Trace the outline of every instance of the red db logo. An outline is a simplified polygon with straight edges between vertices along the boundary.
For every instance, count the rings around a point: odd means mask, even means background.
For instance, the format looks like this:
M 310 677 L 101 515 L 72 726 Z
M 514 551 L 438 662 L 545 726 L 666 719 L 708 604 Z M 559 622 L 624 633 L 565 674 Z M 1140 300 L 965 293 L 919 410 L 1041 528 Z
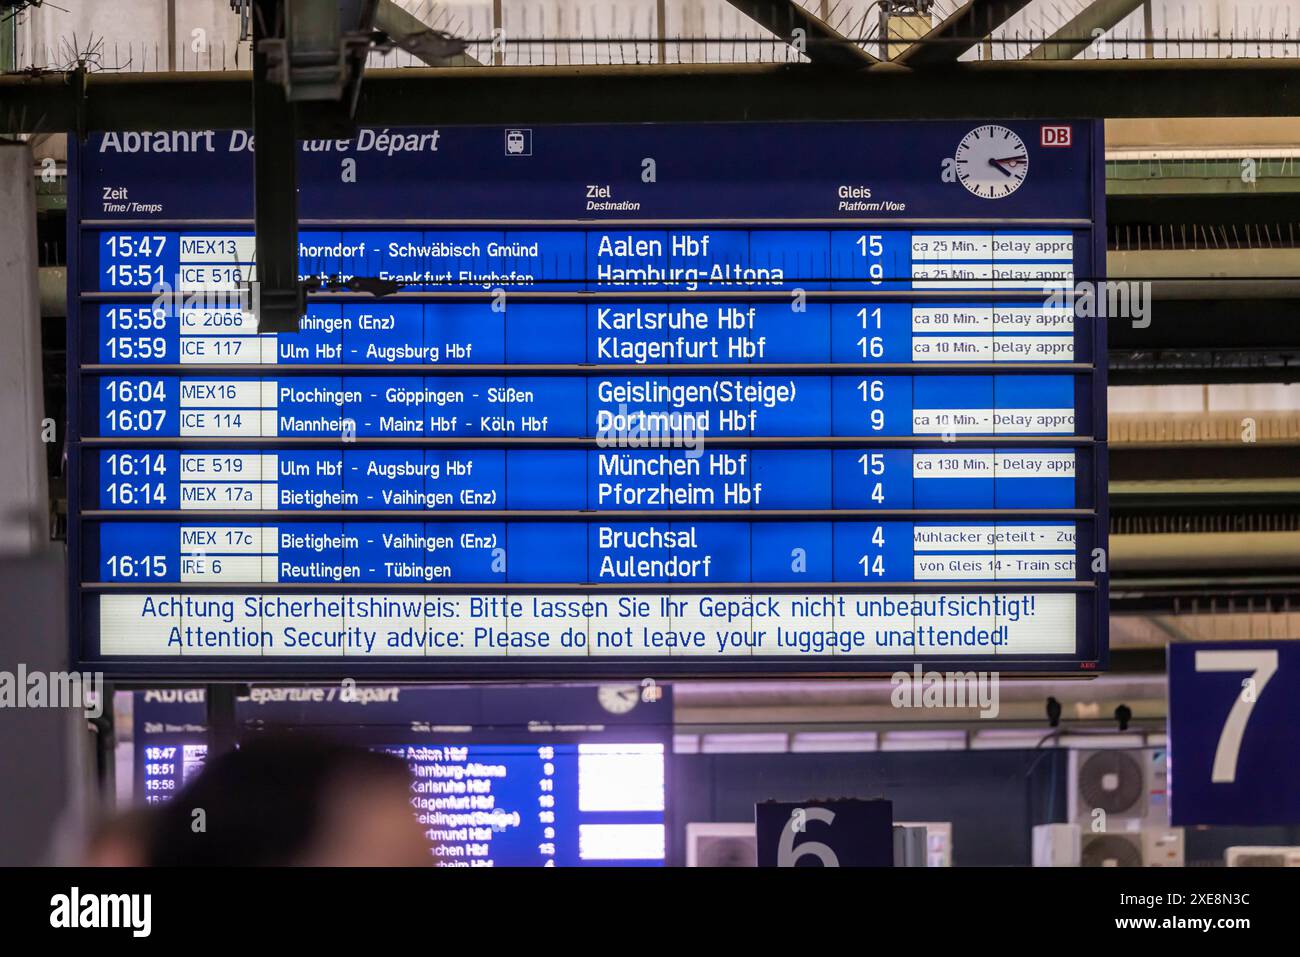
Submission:
M 1042 126 L 1041 131 L 1041 147 L 1071 147 L 1071 126 Z

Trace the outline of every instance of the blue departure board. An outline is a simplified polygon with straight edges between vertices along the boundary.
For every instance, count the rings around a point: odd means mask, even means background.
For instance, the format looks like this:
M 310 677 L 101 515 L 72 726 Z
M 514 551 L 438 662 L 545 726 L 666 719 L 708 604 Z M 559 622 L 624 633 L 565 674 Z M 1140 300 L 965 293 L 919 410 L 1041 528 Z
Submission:
M 1100 124 L 911 122 L 362 129 L 355 138 L 300 143 L 299 276 L 319 283 L 297 332 L 258 333 L 251 138 L 243 130 L 92 134 L 72 157 L 70 200 L 70 531 L 74 659 L 115 675 L 195 677 L 492 677 L 876 672 L 944 661 L 1009 670 L 1073 672 L 1106 667 L 1105 328 L 1075 306 L 1075 291 L 1105 272 Z M 357 290 L 355 278 L 386 282 L 382 295 Z

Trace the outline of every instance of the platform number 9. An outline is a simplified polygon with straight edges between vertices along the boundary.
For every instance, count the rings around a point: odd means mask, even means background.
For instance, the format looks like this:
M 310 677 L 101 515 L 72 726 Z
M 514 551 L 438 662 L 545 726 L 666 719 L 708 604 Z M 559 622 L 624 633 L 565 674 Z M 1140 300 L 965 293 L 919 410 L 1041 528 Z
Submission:
M 879 285 L 883 278 L 883 264 L 879 261 L 879 257 L 883 256 L 883 236 L 874 234 L 870 235 L 865 234 L 858 237 L 857 241 L 861 254 L 865 257 L 876 260 L 870 263 L 868 269 L 868 275 L 872 285 Z
M 858 387 L 864 402 L 879 403 L 885 399 L 885 389 L 884 384 L 881 380 L 859 381 Z M 869 423 L 872 431 L 879 431 L 883 429 L 885 424 L 885 414 L 883 409 L 877 407 L 870 410 L 869 417 Z

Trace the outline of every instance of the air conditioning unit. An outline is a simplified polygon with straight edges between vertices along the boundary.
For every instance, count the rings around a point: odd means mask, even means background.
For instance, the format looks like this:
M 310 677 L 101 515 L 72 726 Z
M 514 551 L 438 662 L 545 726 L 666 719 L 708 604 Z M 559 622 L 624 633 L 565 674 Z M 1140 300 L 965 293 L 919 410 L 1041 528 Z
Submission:
M 1080 867 L 1142 867 L 1142 844 L 1140 832 L 1117 832 L 1115 833 L 1090 833 L 1081 835 L 1080 858 Z
M 893 824 L 894 867 L 928 867 L 928 834 L 924 825 L 913 825 Z
M 1097 809 L 1104 811 L 1104 832 L 1109 835 L 1124 832 L 1136 833 L 1145 828 L 1167 828 L 1169 824 L 1166 775 L 1166 752 L 1164 748 L 1138 749 L 1071 750 L 1069 764 L 1069 821 L 1080 826 L 1084 837 L 1093 832 Z
M 1034 867 L 1080 867 L 1080 827 L 1074 824 L 1045 824 L 1032 827 L 1032 861 Z
M 1142 830 L 1144 867 L 1185 867 L 1185 830 L 1180 827 L 1149 827 Z
M 1082 832 L 1080 844 L 1081 867 L 1183 867 L 1185 860 L 1183 828 L 1147 828 L 1134 832 Z
M 1290 846 L 1233 846 L 1225 850 L 1225 864 L 1229 867 L 1300 867 L 1300 847 Z
M 757 867 L 757 849 L 755 824 L 751 822 L 734 823 L 703 822 L 686 824 L 686 847 L 687 867 Z
M 925 827 L 927 835 L 927 861 L 925 867 L 952 867 L 952 851 L 953 847 L 951 822 L 896 822 L 895 826 L 914 827 Z

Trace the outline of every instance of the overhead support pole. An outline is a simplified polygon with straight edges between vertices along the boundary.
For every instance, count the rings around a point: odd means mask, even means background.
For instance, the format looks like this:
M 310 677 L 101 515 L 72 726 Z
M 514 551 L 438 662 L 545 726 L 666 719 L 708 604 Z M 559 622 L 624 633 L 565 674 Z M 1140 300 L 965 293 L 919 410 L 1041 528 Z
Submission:
M 289 102 L 285 85 L 270 78 L 270 58 L 263 40 L 285 37 L 285 0 L 254 0 L 252 15 L 253 41 L 253 93 L 255 258 L 257 280 L 253 287 L 252 307 L 257 316 L 259 332 L 296 332 L 306 309 L 305 292 L 298 278 L 297 232 L 297 138 L 295 108 Z
M 877 59 L 794 0 L 727 0 L 733 6 L 787 43 L 800 50 L 814 63 L 844 69 L 860 69 L 875 63 Z
M 1027 5 L 1031 0 L 965 0 L 927 34 L 891 61 L 917 69 L 953 64 L 969 48 L 987 37 Z
M 1030 60 L 1071 60 L 1089 47 L 1098 38 L 1134 11 L 1143 5 L 1143 0 L 1093 0 L 1093 2 L 1029 53 L 1026 58 Z
M 206 721 L 208 734 L 209 758 L 214 759 L 221 755 L 233 752 L 237 748 L 239 732 L 236 711 L 236 702 L 241 687 L 233 684 L 209 684 L 205 690 Z

